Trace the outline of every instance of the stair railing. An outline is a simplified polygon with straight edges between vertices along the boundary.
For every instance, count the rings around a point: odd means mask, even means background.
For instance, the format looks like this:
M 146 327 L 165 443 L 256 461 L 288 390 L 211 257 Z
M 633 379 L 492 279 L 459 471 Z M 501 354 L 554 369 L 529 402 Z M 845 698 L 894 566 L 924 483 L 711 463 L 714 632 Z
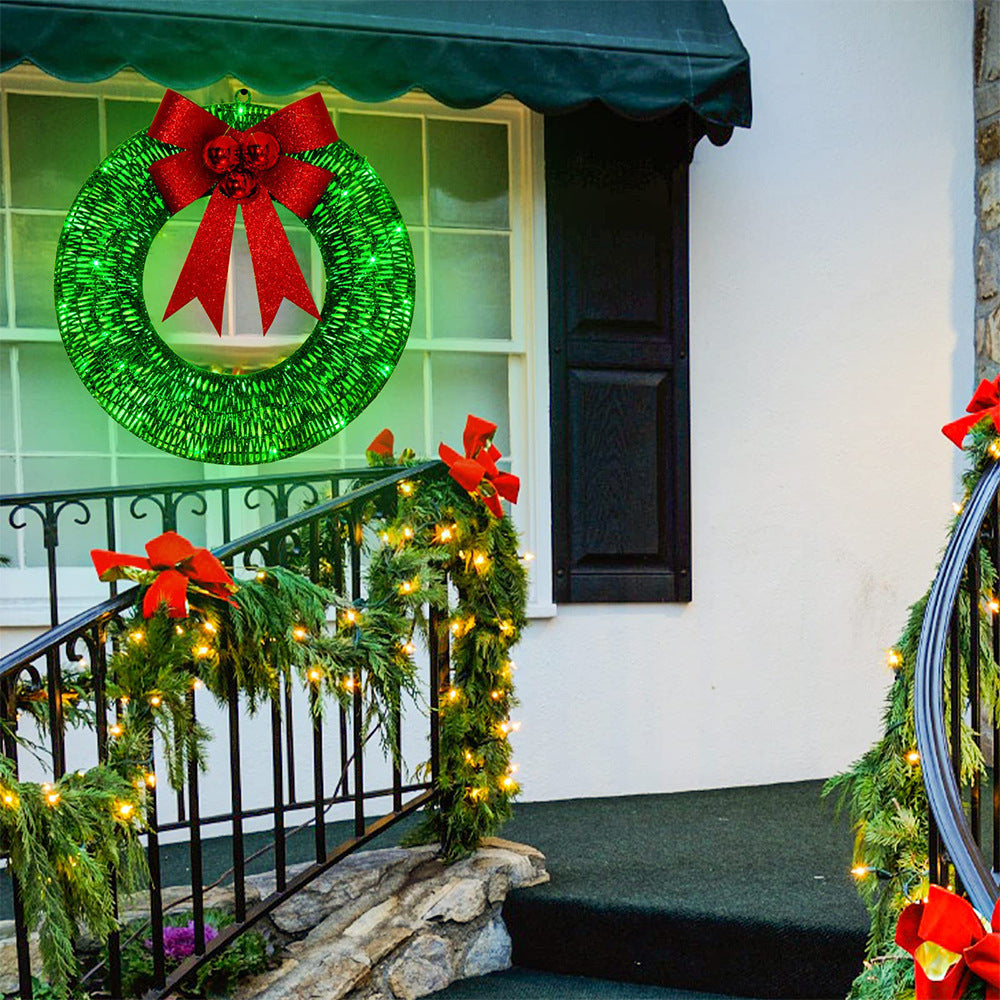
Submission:
M 1000 730 L 994 717 L 992 724 L 992 751 L 985 780 L 993 786 L 984 793 L 979 776 L 963 787 L 961 745 L 963 722 L 972 727 L 972 741 L 982 750 L 980 663 L 982 655 L 990 655 L 1000 664 L 1000 594 L 986 595 L 982 583 L 982 557 L 1000 570 L 1000 463 L 996 463 L 983 475 L 966 504 L 943 557 L 926 605 L 915 668 L 915 722 L 922 774 L 930 808 L 929 855 L 930 880 L 937 884 L 949 884 L 949 862 L 956 876 L 955 888 L 966 893 L 977 910 L 989 916 L 1000 893 L 996 871 L 1000 868 Z M 990 863 L 984 845 L 984 818 L 992 821 Z M 984 615 L 993 617 L 987 627 L 989 641 L 983 649 Z
M 241 712 L 235 677 L 231 679 L 227 708 L 230 811 L 202 816 L 197 765 L 189 765 L 185 787 L 178 794 L 176 821 L 157 823 L 157 786 L 147 791 L 148 832 L 144 834 L 150 875 L 149 928 L 156 988 L 148 996 L 165 997 L 242 933 L 337 862 L 404 817 L 431 802 L 438 742 L 437 697 L 449 684 L 448 626 L 431 608 L 428 677 L 430 780 L 404 782 L 399 715 L 392 738 L 392 779 L 389 787 L 369 788 L 365 782 L 363 680 L 354 689 L 350 711 L 340 707 L 332 742 L 320 713 L 308 713 L 312 742 L 311 788 L 303 794 L 297 790 L 291 684 L 270 701 L 271 802 L 263 807 L 245 808 L 240 744 Z M 190 483 L 126 490 L 85 491 L 80 499 L 106 502 L 108 547 L 114 547 L 116 537 L 112 503 L 118 497 L 147 498 L 168 493 L 172 500 L 159 504 L 167 531 L 179 498 L 215 488 L 226 498 L 229 489 L 269 489 L 281 518 L 212 550 L 234 572 L 295 564 L 315 582 L 333 577 L 334 589 L 356 601 L 364 599 L 362 563 L 365 519 L 393 513 L 399 482 L 438 474 L 445 468 L 437 461 L 388 473 L 383 469 L 338 472 L 330 478 L 332 498 L 323 502 L 314 486 L 306 491 L 307 507 L 288 516 L 287 497 L 306 477 L 275 477 L 269 480 L 226 480 L 218 484 Z M 139 588 L 132 587 L 54 627 L 0 659 L 0 712 L 3 753 L 18 765 L 18 699 L 31 691 L 48 700 L 48 750 L 54 779 L 66 770 L 61 662 L 89 665 L 92 677 L 97 761 L 106 760 L 111 711 L 106 694 L 110 625 L 135 603 Z M 179 830 L 187 839 L 191 880 L 190 905 L 195 924 L 195 953 L 168 974 L 164 951 L 162 877 L 161 835 Z M 204 830 L 216 826 L 231 827 L 233 922 L 205 943 Z M 274 891 L 253 903 L 248 896 L 245 820 L 266 817 L 273 827 Z M 76 501 L 66 494 L 41 494 L 30 497 L 0 497 L 14 512 L 36 507 L 46 528 L 52 607 L 58 609 L 55 544 L 49 544 L 60 513 Z M 20 994 L 26 1000 L 33 998 L 29 938 L 17 878 L 10 865 Z M 287 858 L 287 813 L 311 813 L 304 825 L 313 827 L 312 861 L 290 873 Z M 121 932 L 108 939 L 106 963 L 93 967 L 84 978 L 100 976 L 104 994 L 121 996 Z M 353 835 L 335 847 L 327 846 L 326 813 L 335 805 L 353 806 Z M 366 804 L 375 799 L 391 799 L 391 811 L 368 823 Z M 338 496 L 338 484 L 354 480 L 356 488 Z

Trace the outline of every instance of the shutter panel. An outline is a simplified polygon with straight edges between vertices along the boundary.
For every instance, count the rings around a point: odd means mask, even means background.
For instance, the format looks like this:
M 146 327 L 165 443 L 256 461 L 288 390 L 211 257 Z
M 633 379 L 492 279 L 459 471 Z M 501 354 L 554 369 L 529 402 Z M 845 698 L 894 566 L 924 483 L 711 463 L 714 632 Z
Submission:
M 545 128 L 546 192 L 548 221 L 555 601 L 561 602 L 690 601 L 689 419 L 687 339 L 687 167 L 692 143 L 684 121 L 630 122 L 595 107 L 547 119 Z

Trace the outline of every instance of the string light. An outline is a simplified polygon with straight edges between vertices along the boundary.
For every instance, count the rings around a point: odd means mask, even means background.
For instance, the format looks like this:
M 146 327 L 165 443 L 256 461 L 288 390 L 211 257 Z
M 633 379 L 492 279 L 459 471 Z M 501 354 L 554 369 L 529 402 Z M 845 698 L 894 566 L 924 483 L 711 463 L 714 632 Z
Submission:
M 486 560 L 486 556 L 482 553 L 478 553 L 474 556 L 473 561 L 474 565 L 479 566 L 485 565 Z
M 992 614 L 1000 614 L 1000 602 L 995 598 L 991 598 L 987 603 L 987 607 Z
M 122 735 L 123 732 L 123 728 L 120 724 L 116 723 L 109 727 L 109 734 L 114 737 L 118 737 Z
M 872 870 L 866 866 L 859 866 L 851 867 L 850 874 L 859 880 L 868 875 Z
M 59 803 L 61 796 L 59 792 L 53 788 L 52 784 L 46 783 L 41 786 L 46 802 L 50 807 L 54 807 Z
M 129 819 L 135 808 L 134 804 L 126 801 L 122 801 L 115 804 L 119 816 L 124 820 Z
M 175 626 L 175 631 L 177 635 L 183 635 L 185 630 L 184 631 L 183 627 L 178 624 L 178 625 Z
M 446 526 L 438 526 L 437 533 L 437 537 L 440 542 L 448 542 L 452 540 L 453 536 L 452 529 Z
M 509 789 L 516 784 L 515 779 L 509 775 L 507 775 L 502 779 L 501 784 L 505 789 Z
M 955 515 L 961 515 L 963 508 L 963 504 L 958 502 L 952 502 L 952 508 Z
M 400 647 L 404 653 L 408 655 L 412 655 L 416 649 L 415 645 L 411 642 L 407 642 Z
M 902 665 L 903 659 L 901 654 L 898 650 L 891 648 L 887 651 L 886 658 L 887 666 L 891 669 L 896 670 Z
M 459 698 L 461 693 L 460 690 L 454 687 L 448 688 L 447 696 L 449 701 L 454 702 Z
M 256 573 L 256 578 L 257 582 L 264 582 L 267 578 L 267 573 L 262 570 Z
M 356 623 L 358 619 L 357 612 L 353 609 L 349 609 L 345 611 L 344 618 L 347 623 L 352 624 Z
M 412 482 L 403 480 L 398 485 L 398 490 L 401 495 L 408 496 L 412 494 L 414 488 Z
M 407 580 L 402 582 L 399 586 L 399 592 L 402 594 L 407 594 L 411 593 L 414 588 L 414 585 L 412 581 Z
M 355 682 L 353 676 L 349 676 L 344 678 L 343 682 L 343 686 L 345 690 L 351 690 L 355 687 Z
M 3 789 L 0 793 L 0 800 L 6 808 L 15 809 L 19 806 L 19 799 L 17 795 L 13 790 L 7 789 Z
M 408 525 L 404 526 L 402 531 L 403 535 L 406 539 L 412 539 L 414 536 L 414 532 L 412 528 Z
M 307 672 L 308 681 L 315 683 L 319 682 L 322 678 L 323 674 L 321 670 L 314 667 Z
M 201 646 L 195 647 L 194 652 L 197 657 L 202 658 L 209 656 L 211 652 L 211 647 L 204 645 L 199 645 Z
M 502 696 L 500 690 L 492 690 L 491 693 L 491 698 L 494 700 L 499 700 Z
M 381 539 L 384 544 L 388 544 L 390 540 L 389 532 L 384 531 L 379 534 Z
M 204 687 L 204 684 L 200 678 L 194 677 L 191 684 L 193 690 L 198 690 Z
M 216 626 L 210 621 L 206 621 L 202 624 L 202 628 L 207 632 L 211 634 L 216 634 L 217 630 Z
M 991 456 L 995 459 L 1000 458 L 1000 438 L 995 438 L 990 444 L 988 450 Z
M 293 629 L 293 637 L 298 641 L 302 641 L 306 639 L 308 635 L 307 629 L 301 626 L 298 626 Z
M 509 621 L 503 620 L 498 623 L 500 631 L 503 635 L 511 635 L 515 630 L 513 624 Z
M 158 707 L 162 704 L 162 700 L 161 696 L 157 694 L 154 694 L 149 697 L 149 703 L 153 708 Z
M 76 776 L 81 778 L 85 777 L 86 773 L 83 769 L 79 769 L 75 772 Z
M 535 559 L 535 554 L 526 550 L 519 558 L 526 563 L 529 563 Z
M 124 694 L 119 700 L 123 706 L 130 704 L 130 696 Z
M 156 787 L 156 776 L 154 772 L 147 772 L 144 779 L 145 784 L 148 788 L 152 789 Z
M 920 763 L 920 756 L 919 751 L 915 749 L 910 749 L 905 755 L 905 759 L 910 765 L 915 766 Z
M 129 633 L 129 639 L 136 643 L 141 643 L 144 639 L 144 634 L 141 630 L 137 630 Z

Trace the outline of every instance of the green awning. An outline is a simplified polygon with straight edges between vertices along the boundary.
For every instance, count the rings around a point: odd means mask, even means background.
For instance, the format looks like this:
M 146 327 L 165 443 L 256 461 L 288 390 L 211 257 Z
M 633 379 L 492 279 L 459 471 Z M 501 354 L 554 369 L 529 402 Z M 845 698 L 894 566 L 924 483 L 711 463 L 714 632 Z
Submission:
M 287 94 L 323 81 L 358 101 L 384 101 L 417 87 L 450 107 L 477 107 L 507 93 L 537 111 L 552 114 L 599 101 L 628 117 L 649 118 L 687 107 L 718 141 L 734 126 L 750 125 L 749 57 L 731 23 L 722 0 L 597 0 L 486 0 L 458 2 L 287 0 L 5 0 L 0 5 L 0 70 L 26 60 L 59 79 L 93 83 L 129 66 L 158 83 L 180 90 L 199 88 L 230 74 L 261 94 Z

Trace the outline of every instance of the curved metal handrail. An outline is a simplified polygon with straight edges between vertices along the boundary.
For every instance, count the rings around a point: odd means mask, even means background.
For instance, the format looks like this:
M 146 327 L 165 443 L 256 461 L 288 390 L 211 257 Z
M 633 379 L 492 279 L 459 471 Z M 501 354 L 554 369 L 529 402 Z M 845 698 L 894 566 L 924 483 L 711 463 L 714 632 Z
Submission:
M 212 550 L 217 557 L 224 561 L 272 537 L 297 528 L 316 518 L 349 508 L 402 480 L 419 477 L 443 465 L 438 459 L 415 466 L 399 468 L 352 491 L 266 525 Z M 110 619 L 134 603 L 139 588 L 133 587 L 82 612 L 65 622 L 46 631 L 0 659 L 0 681 L 53 648 L 70 639 L 102 620 Z
M 963 809 L 960 789 L 951 765 L 945 725 L 943 676 L 945 651 L 953 609 L 966 565 L 975 546 L 981 526 L 1000 486 L 1000 463 L 995 463 L 981 478 L 966 505 L 958 525 L 947 547 L 929 596 L 924 615 L 915 670 L 915 717 L 917 741 L 929 806 L 952 863 L 973 905 L 982 913 L 991 913 L 1000 891 L 992 872 L 973 836 Z

